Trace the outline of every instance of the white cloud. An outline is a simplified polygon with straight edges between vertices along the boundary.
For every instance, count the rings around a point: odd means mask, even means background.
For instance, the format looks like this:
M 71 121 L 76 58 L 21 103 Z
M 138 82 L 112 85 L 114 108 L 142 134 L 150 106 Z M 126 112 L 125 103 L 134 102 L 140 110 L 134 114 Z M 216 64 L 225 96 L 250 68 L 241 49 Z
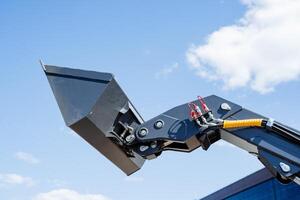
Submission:
M 197 46 L 193 45 L 187 52 L 186 56 L 188 61 L 195 70 L 197 75 L 212 80 L 220 80 L 224 82 L 224 89 L 233 89 L 241 87 L 249 87 L 261 93 L 266 93 L 274 90 L 274 87 L 280 83 L 298 79 L 300 75 L 300 28 L 299 24 L 300 20 L 300 0 L 294 0 L 284 1 L 280 0 L 242 0 L 242 3 L 246 5 L 248 9 L 242 18 L 234 25 L 223 27 L 209 35 L 206 44 Z
M 23 185 L 29 187 L 36 185 L 32 178 L 28 177 L 25 177 L 17 174 L 11 173 L 7 173 L 9 174 L 0 174 L 0 185 L 4 186 L 13 185 Z
M 40 163 L 39 159 L 38 159 L 31 154 L 24 152 L 17 152 L 15 155 L 16 158 L 30 164 L 36 164 Z
M 53 190 L 49 192 L 37 194 L 35 198 L 34 196 L 33 200 L 109 200 L 108 198 L 100 194 L 81 194 L 76 191 L 67 189 L 56 189 L 58 190 Z
M 171 74 L 176 70 L 179 68 L 179 64 L 178 63 L 174 63 L 174 64 L 168 67 L 165 67 L 163 68 L 155 74 L 155 78 L 159 79 L 160 78 L 165 78 Z

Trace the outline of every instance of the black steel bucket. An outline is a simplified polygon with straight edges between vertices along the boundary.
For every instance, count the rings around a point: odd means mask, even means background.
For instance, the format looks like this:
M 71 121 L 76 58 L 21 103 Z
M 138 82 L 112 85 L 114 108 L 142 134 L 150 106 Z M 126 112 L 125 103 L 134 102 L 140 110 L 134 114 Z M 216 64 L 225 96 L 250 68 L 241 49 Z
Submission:
M 103 73 L 58 67 L 42 64 L 55 97 L 58 104 L 66 125 L 76 132 L 101 153 L 110 160 L 128 175 L 136 171 L 141 168 L 144 162 L 143 158 L 131 150 L 127 150 L 120 141 L 120 134 L 124 134 L 125 127 L 134 127 L 142 123 L 143 120 L 131 103 L 114 78 L 112 74 L 108 73 Z

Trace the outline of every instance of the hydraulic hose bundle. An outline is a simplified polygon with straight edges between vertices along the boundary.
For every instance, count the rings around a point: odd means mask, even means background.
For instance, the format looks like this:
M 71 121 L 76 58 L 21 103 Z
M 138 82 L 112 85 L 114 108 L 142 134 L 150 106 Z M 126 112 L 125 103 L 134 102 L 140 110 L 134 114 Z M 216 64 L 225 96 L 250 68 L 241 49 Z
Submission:
M 202 112 L 200 108 L 197 104 L 193 103 L 189 103 L 188 105 L 190 109 L 190 115 L 193 120 L 201 127 L 217 127 L 227 129 L 237 128 L 254 127 L 262 127 L 266 124 L 266 120 L 262 119 L 255 119 L 235 120 L 226 120 L 218 119 L 214 118 L 212 111 L 210 110 L 202 97 L 198 96 L 199 101 L 201 105 L 203 112 Z
M 197 104 L 191 102 L 188 105 L 190 109 L 190 117 L 196 122 L 198 126 L 205 128 L 213 128 L 234 129 L 251 127 L 264 128 L 271 130 L 281 136 L 289 139 L 295 142 L 300 142 L 300 136 L 299 132 L 274 121 L 273 119 L 260 119 L 258 118 L 254 119 L 232 120 L 226 120 L 218 119 L 214 118 L 212 111 L 209 108 L 202 97 L 198 96 L 199 101 L 201 105 L 203 113 L 200 108 Z
M 222 128 L 227 129 L 236 128 L 253 127 L 263 127 L 264 121 L 263 119 L 247 119 L 243 120 L 224 120 L 222 126 Z

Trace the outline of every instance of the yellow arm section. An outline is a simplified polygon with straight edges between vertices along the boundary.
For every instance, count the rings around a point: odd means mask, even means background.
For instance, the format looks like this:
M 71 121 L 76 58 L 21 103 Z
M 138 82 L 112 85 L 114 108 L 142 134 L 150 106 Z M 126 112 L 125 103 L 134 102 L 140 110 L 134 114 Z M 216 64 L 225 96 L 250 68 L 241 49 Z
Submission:
M 235 128 L 252 127 L 261 127 L 262 125 L 263 119 L 248 119 L 244 120 L 224 120 L 223 124 L 223 128 L 226 129 Z

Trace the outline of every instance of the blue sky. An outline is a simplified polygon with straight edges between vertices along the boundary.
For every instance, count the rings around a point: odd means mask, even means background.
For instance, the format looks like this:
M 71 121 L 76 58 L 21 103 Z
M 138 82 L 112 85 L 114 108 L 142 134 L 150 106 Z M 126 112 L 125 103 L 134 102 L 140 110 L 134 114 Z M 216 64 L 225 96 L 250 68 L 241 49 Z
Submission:
M 246 152 L 222 142 L 213 146 L 206 152 L 200 149 L 189 154 L 174 152 L 165 152 L 157 159 L 145 163 L 144 167 L 133 176 L 127 177 L 117 168 L 79 137 L 66 128 L 51 90 L 38 62 L 40 58 L 48 64 L 114 73 L 119 83 L 145 119 L 149 119 L 177 105 L 193 100 L 198 95 L 216 94 L 262 114 L 276 119 L 300 130 L 298 115 L 300 98 L 299 87 L 299 56 L 292 53 L 287 55 L 281 52 L 266 50 L 268 56 L 258 57 L 253 50 L 239 55 L 242 51 L 235 46 L 245 46 L 243 41 L 232 41 L 240 45 L 231 46 L 227 44 L 223 47 L 220 40 L 227 35 L 222 27 L 235 31 L 235 38 L 241 38 L 241 32 L 236 33 L 236 26 L 242 26 L 247 37 L 251 39 L 252 35 L 248 33 L 247 24 L 259 23 L 261 19 L 245 18 L 245 13 L 252 9 L 264 11 L 260 5 L 252 5 L 251 0 L 241 2 L 237 0 L 173 1 L 92 1 L 6 1 L 0 3 L 0 57 L 1 75 L 0 82 L 1 100 L 0 181 L 0 199 L 15 200 L 44 200 L 52 194 L 51 200 L 61 200 L 52 196 L 66 194 L 72 196 L 74 200 L 89 200 L 92 194 L 96 200 L 101 200 L 107 198 L 112 200 L 165 199 L 179 200 L 200 198 L 263 167 L 257 159 Z M 291 49 L 291 53 L 299 47 L 298 43 L 291 42 L 292 46 L 284 43 L 276 44 L 281 50 Z M 265 32 L 264 27 L 272 29 L 274 23 L 266 23 L 262 20 L 265 25 L 255 30 L 256 36 Z M 226 58 L 212 54 L 223 48 Z M 237 53 L 233 60 L 226 54 L 226 50 Z M 242 74 L 230 75 L 231 66 Z M 284 67 L 287 60 L 292 60 L 291 69 Z M 274 65 L 272 61 L 278 54 L 282 55 Z M 259 42 L 261 49 L 267 49 L 268 45 Z M 249 58 L 253 58 L 253 65 L 247 65 Z M 258 68 L 252 67 L 258 63 L 266 64 Z M 267 74 L 271 75 L 263 78 L 257 74 Z M 281 34 L 278 39 L 285 39 L 285 34 Z M 205 78 L 204 69 L 210 73 Z M 262 42 L 267 36 L 261 34 Z M 240 19 L 246 20 L 245 24 L 241 24 Z M 269 0 L 262 0 L 258 2 L 265 3 Z M 294 36 L 295 42 L 300 39 Z M 239 61 L 235 67 L 235 59 Z M 251 47 L 256 46 L 254 41 Z M 223 69 L 220 63 L 224 63 Z

